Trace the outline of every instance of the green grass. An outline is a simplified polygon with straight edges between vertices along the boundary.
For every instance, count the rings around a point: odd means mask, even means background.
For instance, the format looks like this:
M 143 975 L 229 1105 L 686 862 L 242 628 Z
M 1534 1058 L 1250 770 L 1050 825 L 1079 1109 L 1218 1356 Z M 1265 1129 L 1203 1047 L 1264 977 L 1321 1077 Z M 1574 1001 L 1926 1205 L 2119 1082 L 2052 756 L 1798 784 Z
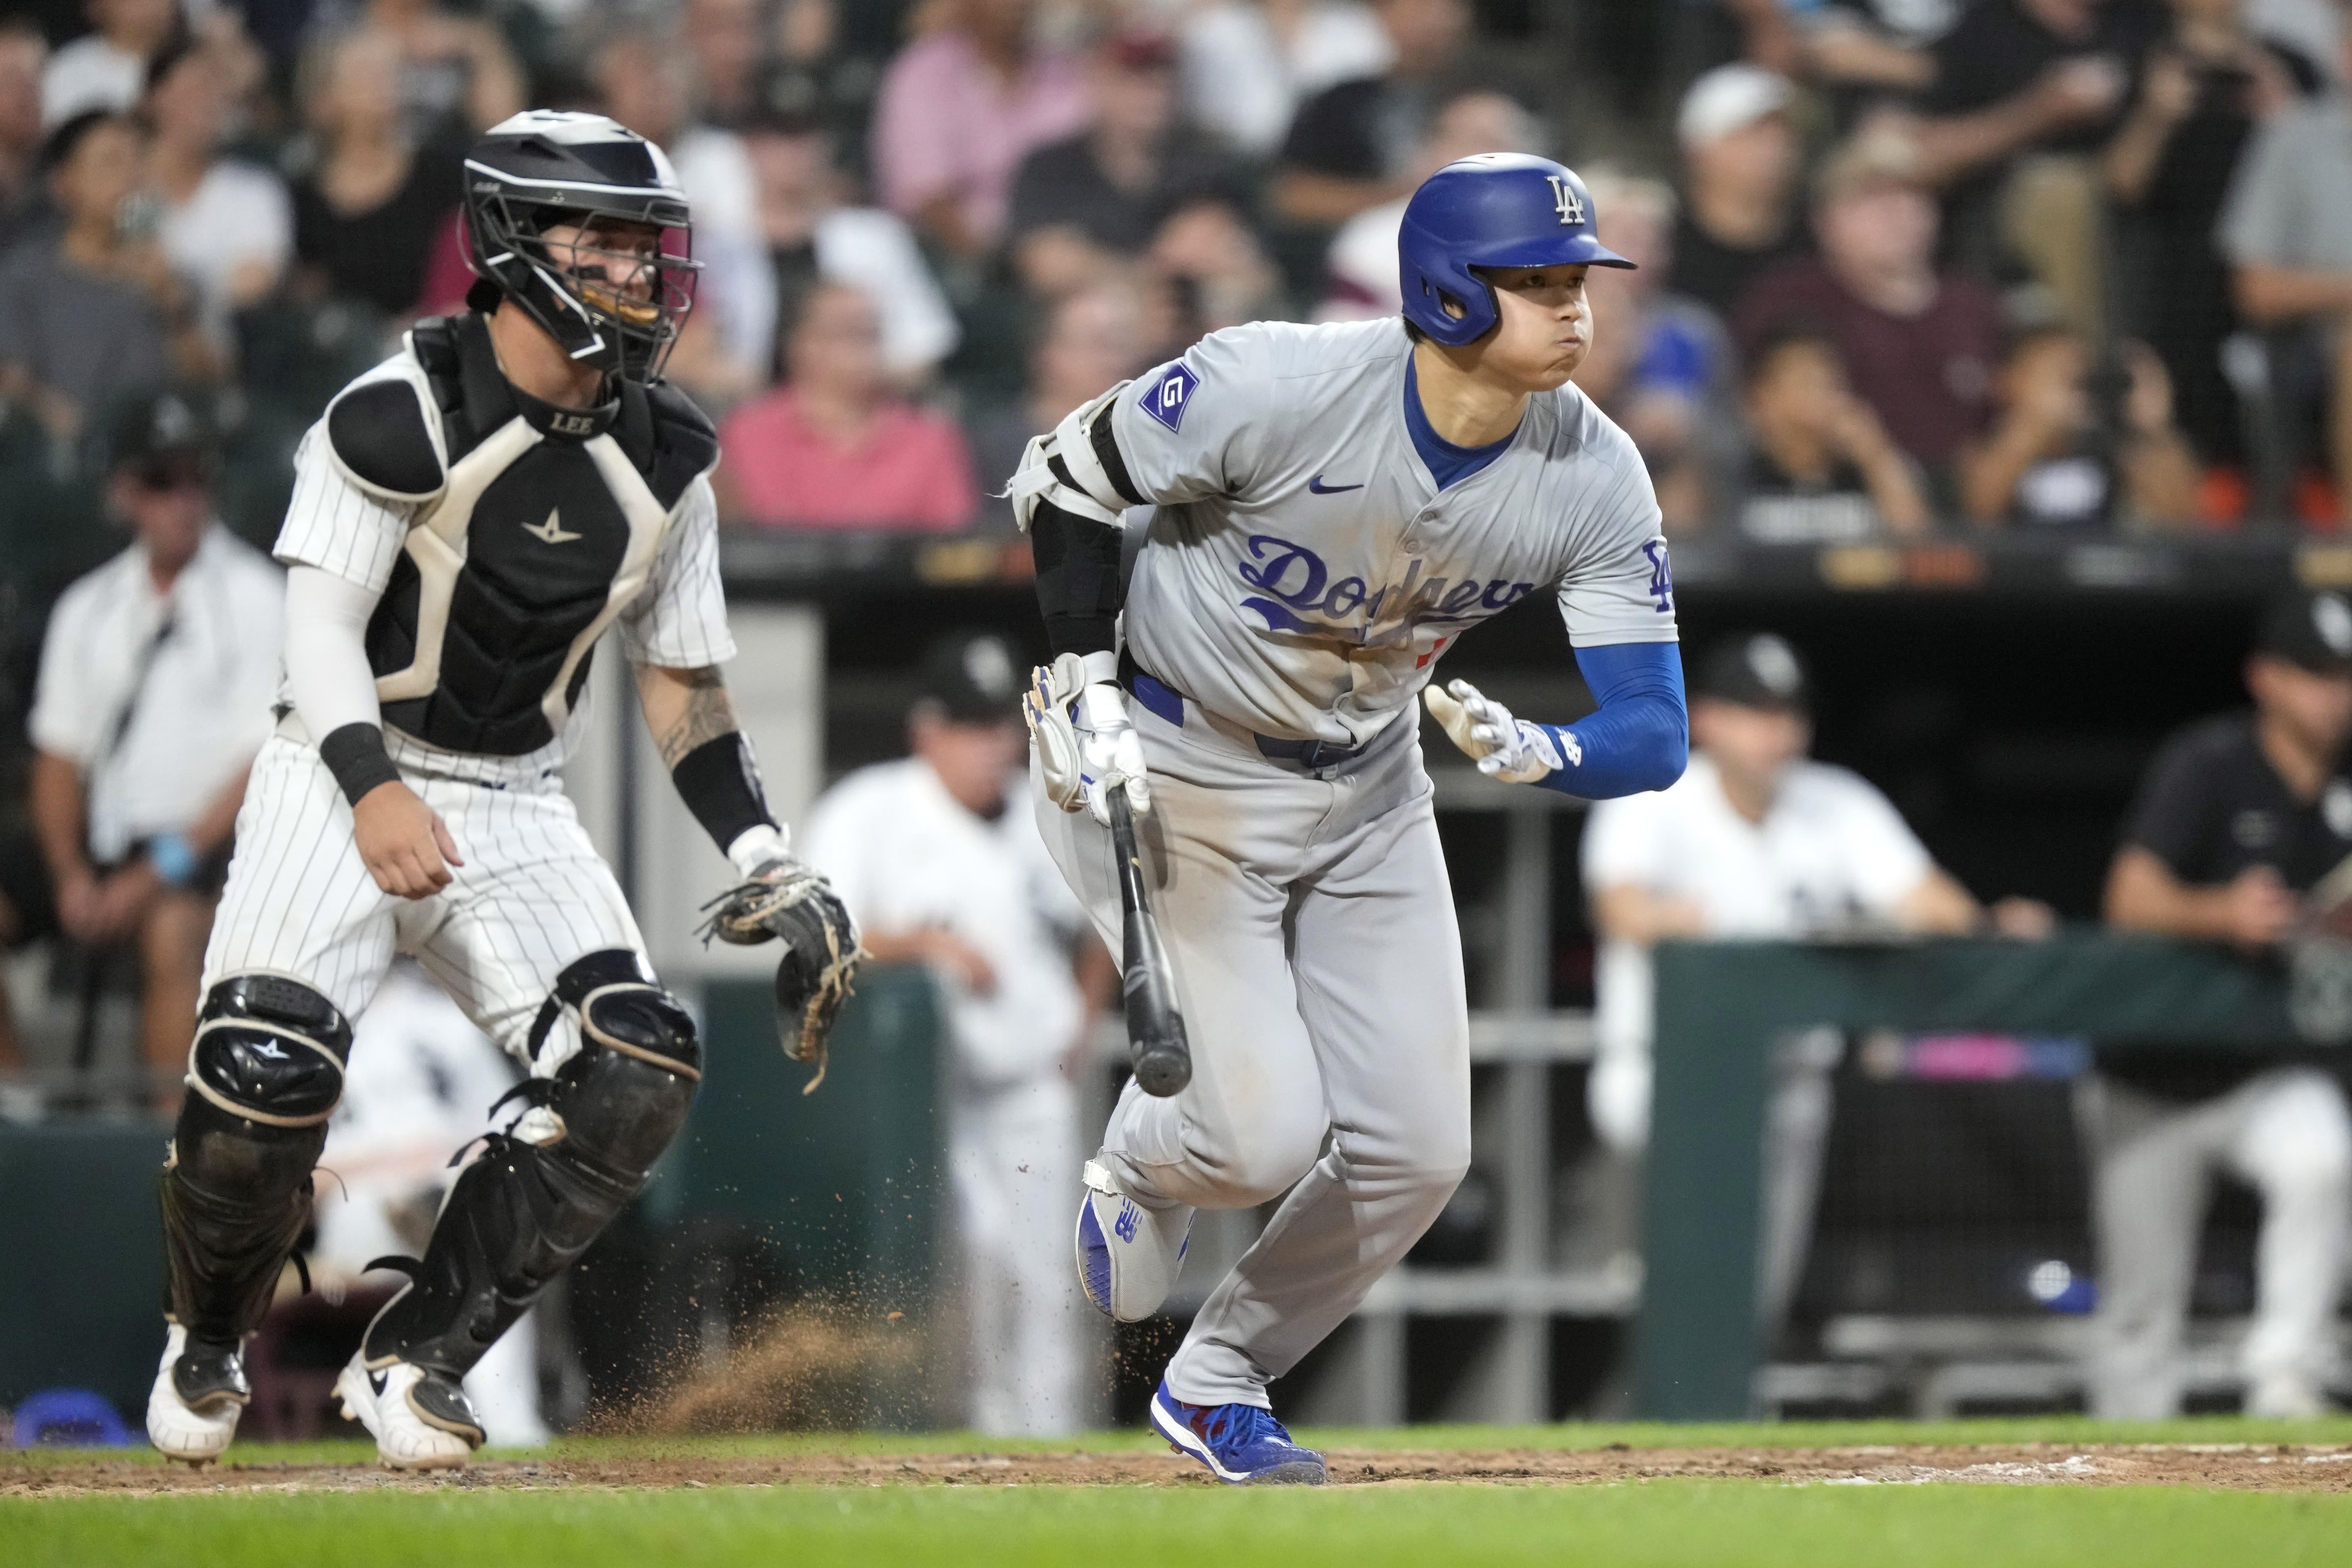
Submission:
M 1112 1568 L 1265 1568 L 1547 1564 L 1689 1568 L 2074 1568 L 2116 1563 L 2135 1568 L 2291 1567 L 2352 1563 L 2352 1498 L 2157 1489 L 1971 1487 L 1784 1489 L 1754 1483 L 1666 1480 L 1644 1485 L 1553 1489 L 1403 1485 L 1351 1492 L 957 1488 L 799 1488 L 595 1493 L 467 1492 L 82 1498 L 0 1502 L 0 1558 L 16 1566 L 170 1564 L 172 1568 L 435 1568 L 462 1564 L 729 1568 L 804 1568 L 810 1564 L 1108 1565 Z
M 369 1445 L 240 1445 L 222 1491 L 0 1499 L 0 1567 L 468 1568 L 646 1568 L 675 1562 L 698 1568 L 793 1568 L 829 1563 L 1214 1568 L 1553 1563 L 1611 1568 L 2049 1568 L 2352 1564 L 2352 1495 L 2263 1494 L 2189 1489 L 1959 1486 L 1854 1488 L 1683 1479 L 1559 1489 L 1408 1483 L 1331 1492 L 1133 1488 L 786 1485 L 648 1491 L 470 1489 L 453 1480 L 427 1491 L 285 1492 L 265 1490 L 275 1465 L 369 1465 Z M 1314 1432 L 1311 1439 L 1339 1447 L 1843 1447 L 1883 1444 L 2253 1443 L 2352 1444 L 2352 1417 L 2302 1425 L 2215 1418 L 2126 1425 L 2059 1417 L 1923 1424 L 1578 1425 L 1522 1428 L 1456 1426 Z M 815 1453 L 895 1454 L 1150 1449 L 1148 1435 L 1126 1432 L 1031 1442 L 963 1435 L 820 1434 L 748 1437 L 563 1439 L 543 1457 L 727 1458 Z M 34 1467 L 152 1456 L 119 1450 L 0 1454 L 0 1488 Z

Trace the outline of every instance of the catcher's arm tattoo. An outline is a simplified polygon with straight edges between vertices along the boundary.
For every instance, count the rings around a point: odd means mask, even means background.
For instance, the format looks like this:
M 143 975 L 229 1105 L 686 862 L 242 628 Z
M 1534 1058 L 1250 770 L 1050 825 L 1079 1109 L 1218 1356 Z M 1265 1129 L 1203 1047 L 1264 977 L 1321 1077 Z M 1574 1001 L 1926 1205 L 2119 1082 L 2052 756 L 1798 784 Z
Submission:
M 684 802 L 718 846 L 746 877 L 786 855 L 789 842 L 766 803 L 763 785 L 748 737 L 743 735 L 718 670 L 710 667 L 684 669 L 648 666 L 638 670 L 639 691 L 649 731 Z
M 712 740 L 737 731 L 740 726 L 719 670 L 714 667 L 683 669 L 646 665 L 637 674 L 641 701 L 648 727 L 665 766 L 674 769 L 690 752 Z

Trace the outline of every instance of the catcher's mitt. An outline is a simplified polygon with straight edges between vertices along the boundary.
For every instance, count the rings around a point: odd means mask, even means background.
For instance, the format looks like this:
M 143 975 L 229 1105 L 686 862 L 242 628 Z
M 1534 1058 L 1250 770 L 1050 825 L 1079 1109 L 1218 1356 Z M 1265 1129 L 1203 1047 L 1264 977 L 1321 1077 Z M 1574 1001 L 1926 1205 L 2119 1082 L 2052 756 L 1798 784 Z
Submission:
M 699 931 L 706 942 L 712 937 L 739 945 L 754 945 L 779 937 L 787 944 L 775 977 L 779 1032 L 787 1056 L 818 1069 L 803 1092 L 813 1092 L 824 1079 L 827 1037 L 842 1006 L 852 994 L 852 981 L 862 954 L 856 924 L 823 875 L 796 861 L 785 858 L 771 864 L 706 907 L 713 912 Z

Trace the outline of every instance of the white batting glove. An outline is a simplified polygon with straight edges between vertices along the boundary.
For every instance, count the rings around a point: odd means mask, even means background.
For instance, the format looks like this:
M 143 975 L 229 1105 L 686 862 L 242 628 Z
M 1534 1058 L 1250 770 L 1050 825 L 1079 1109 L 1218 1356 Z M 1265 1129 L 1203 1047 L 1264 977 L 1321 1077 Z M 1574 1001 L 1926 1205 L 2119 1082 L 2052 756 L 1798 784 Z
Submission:
M 1533 783 L 1567 765 L 1581 764 L 1581 751 L 1573 734 L 1553 731 L 1515 717 L 1502 704 L 1484 696 L 1469 682 L 1456 679 L 1442 689 L 1433 684 L 1423 690 L 1426 706 L 1456 746 L 1475 761 L 1482 773 L 1506 783 Z
M 1098 822 L 1108 826 L 1110 791 L 1124 788 L 1132 813 L 1147 816 L 1151 805 L 1141 741 L 1127 714 L 1124 691 L 1116 684 L 1116 656 L 1104 652 L 1083 657 L 1065 652 L 1050 665 L 1034 668 L 1030 690 L 1023 699 L 1024 715 L 1038 749 L 1043 785 L 1050 801 L 1067 813 L 1087 808 Z

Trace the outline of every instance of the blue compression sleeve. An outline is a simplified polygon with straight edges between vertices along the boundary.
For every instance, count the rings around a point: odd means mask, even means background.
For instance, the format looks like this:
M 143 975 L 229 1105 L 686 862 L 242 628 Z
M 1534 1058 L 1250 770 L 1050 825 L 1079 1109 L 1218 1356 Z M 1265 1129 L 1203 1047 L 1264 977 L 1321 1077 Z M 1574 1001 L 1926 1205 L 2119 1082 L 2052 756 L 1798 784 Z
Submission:
M 1575 649 L 1580 670 L 1599 704 L 1597 711 L 1569 726 L 1543 726 L 1555 736 L 1573 735 L 1583 763 L 1549 773 L 1538 782 L 1545 787 L 1591 800 L 1664 789 L 1682 776 L 1687 760 L 1688 731 L 1682 668 L 1677 643 L 1616 644 Z

